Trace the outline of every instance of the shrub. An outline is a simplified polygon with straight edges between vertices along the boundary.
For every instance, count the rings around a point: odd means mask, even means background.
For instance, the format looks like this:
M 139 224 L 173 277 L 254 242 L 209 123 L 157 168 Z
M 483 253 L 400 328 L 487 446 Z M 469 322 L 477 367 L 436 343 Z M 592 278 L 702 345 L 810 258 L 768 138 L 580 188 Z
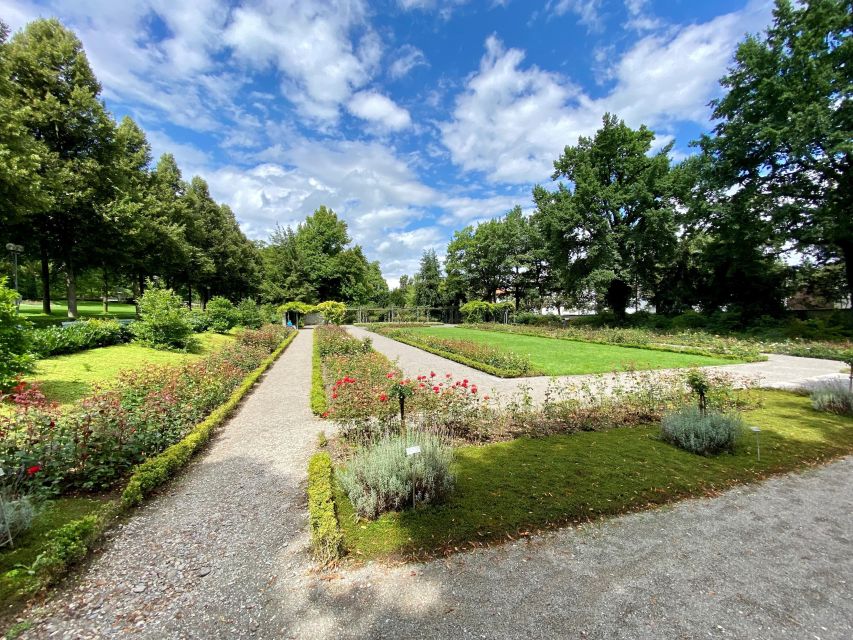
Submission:
M 190 313 L 176 293 L 170 289 L 151 286 L 138 301 L 140 319 L 131 325 L 131 332 L 140 342 L 156 348 L 177 349 L 190 349 L 196 344 L 190 319 Z
M 372 520 L 387 511 L 395 511 L 418 504 L 439 502 L 452 492 L 454 485 L 454 478 L 450 469 L 454 451 L 436 435 L 409 431 L 405 436 L 393 436 L 385 438 L 374 445 L 358 452 L 349 462 L 340 475 L 341 484 L 359 516 Z M 421 450 L 419 454 L 406 456 L 406 447 L 419 446 Z
M 210 318 L 205 311 L 198 309 L 194 309 L 190 311 L 188 318 L 193 332 L 198 333 L 204 332 L 210 330 Z
M 92 319 L 65 326 L 56 326 L 31 330 L 32 352 L 43 358 L 56 355 L 67 354 L 89 349 L 113 345 L 127 342 L 131 336 L 130 330 L 115 320 L 102 320 Z
M 309 521 L 311 532 L 311 540 L 314 554 L 321 563 L 326 564 L 339 558 L 343 550 L 343 540 L 337 517 L 333 492 L 333 471 L 331 459 L 328 453 L 322 452 L 312 456 L 308 465 L 308 497 Z
M 853 416 L 853 391 L 851 391 L 849 383 L 839 380 L 822 383 L 811 391 L 810 396 L 813 407 L 817 410 L 834 413 L 841 415 Z
M 264 322 L 259 306 L 253 299 L 245 298 L 239 302 L 236 308 L 237 324 L 246 327 L 255 329 L 259 328 Z
M 465 323 L 475 323 L 484 322 L 491 319 L 491 304 L 484 301 L 469 301 L 460 307 L 460 312 Z
M 665 415 L 662 420 L 662 437 L 666 441 L 690 452 L 702 455 L 711 455 L 726 451 L 733 452 L 738 438 L 742 430 L 742 423 L 739 416 L 712 411 L 703 412 L 698 407 L 687 407 Z
M 206 305 L 205 310 L 209 319 L 209 325 L 211 329 L 219 333 L 226 333 L 237 324 L 238 318 L 237 308 L 227 299 L 221 296 L 215 296 Z
M 35 515 L 35 509 L 31 500 L 28 496 L 21 496 L 19 497 L 10 499 L 8 498 L 3 501 L 3 507 L 5 520 L 13 537 L 13 539 L 29 530 Z
M 13 386 L 20 375 L 31 370 L 32 364 L 32 358 L 29 353 L 30 343 L 27 322 L 18 315 L 16 304 L 18 296 L 16 291 L 6 286 L 6 277 L 1 277 L 0 282 L 0 391 Z
M 314 306 L 313 311 L 320 313 L 323 317 L 326 323 L 339 325 L 343 324 L 346 314 L 346 305 L 340 302 L 330 301 L 322 302 Z

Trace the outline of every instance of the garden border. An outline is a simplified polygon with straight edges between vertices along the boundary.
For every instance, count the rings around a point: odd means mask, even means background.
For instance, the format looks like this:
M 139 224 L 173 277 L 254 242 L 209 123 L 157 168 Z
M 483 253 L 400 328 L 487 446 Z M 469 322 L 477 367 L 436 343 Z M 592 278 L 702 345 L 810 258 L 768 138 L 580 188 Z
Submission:
M 312 377 L 310 397 L 310 407 L 314 415 L 323 417 L 328 408 L 328 400 L 326 394 L 322 359 L 320 355 L 316 332 L 312 331 Z
M 214 410 L 181 440 L 160 453 L 137 466 L 128 480 L 119 498 L 109 500 L 97 512 L 69 522 L 47 534 L 47 547 L 34 566 L 41 578 L 32 593 L 37 593 L 62 578 L 72 565 L 86 558 L 110 527 L 115 518 L 128 512 L 170 479 L 208 442 L 215 429 L 225 422 L 262 375 L 280 356 L 299 334 L 295 330 L 255 369 L 247 375 L 226 401 Z
M 337 506 L 334 494 L 334 470 L 330 455 L 324 451 L 313 454 L 308 463 L 308 506 L 312 548 L 315 556 L 323 565 L 327 565 L 341 558 L 343 554 L 343 536 L 337 514 Z
M 642 349 L 646 350 L 676 353 L 723 359 L 746 363 L 767 361 L 768 357 L 761 353 L 757 357 L 745 356 L 738 356 L 731 354 L 715 352 L 697 348 L 686 345 L 682 348 L 675 346 L 670 347 L 662 344 L 650 343 L 616 342 L 601 340 L 586 340 L 581 338 L 551 335 L 543 335 L 535 332 L 506 330 L 498 327 L 507 326 L 498 324 L 494 327 L 486 326 L 490 323 L 476 323 L 465 325 L 459 325 L 460 327 L 481 330 L 481 331 L 522 335 L 535 337 L 620 347 Z M 526 325 L 517 325 L 507 325 L 517 327 L 525 327 Z
M 498 377 L 508 379 L 512 379 L 542 376 L 542 373 L 534 369 L 524 373 L 514 370 L 502 369 L 470 359 L 464 356 L 445 351 L 420 343 L 416 340 L 404 339 L 399 336 L 392 336 L 381 333 L 372 329 L 367 329 L 371 332 L 381 336 L 422 350 L 447 359 L 473 368 Z

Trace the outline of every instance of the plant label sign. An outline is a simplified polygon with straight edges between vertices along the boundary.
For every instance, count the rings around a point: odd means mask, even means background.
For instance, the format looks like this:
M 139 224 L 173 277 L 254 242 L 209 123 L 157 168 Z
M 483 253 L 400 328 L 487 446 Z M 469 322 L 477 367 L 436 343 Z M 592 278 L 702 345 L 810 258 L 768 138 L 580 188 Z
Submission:
M 406 447 L 406 453 L 407 457 L 421 453 L 421 449 L 420 446 L 414 446 L 410 447 Z

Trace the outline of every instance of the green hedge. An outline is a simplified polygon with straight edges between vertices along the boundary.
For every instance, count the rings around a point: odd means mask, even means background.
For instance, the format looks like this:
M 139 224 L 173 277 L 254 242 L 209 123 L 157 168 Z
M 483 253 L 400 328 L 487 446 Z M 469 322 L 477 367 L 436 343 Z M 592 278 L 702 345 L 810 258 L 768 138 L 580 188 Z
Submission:
M 315 415 L 322 416 L 327 410 L 328 406 L 323 373 L 323 365 L 320 353 L 316 331 L 314 331 L 313 338 L 312 365 L 312 381 L 310 399 L 310 406 L 312 411 Z
M 97 514 L 92 514 L 71 522 L 49 533 L 47 549 L 41 554 L 34 567 L 38 572 L 43 584 L 50 584 L 60 577 L 70 566 L 86 557 L 116 516 L 136 505 L 175 474 L 210 437 L 215 428 L 222 424 L 268 367 L 277 359 L 298 334 L 294 331 L 252 372 L 248 375 L 227 401 L 215 410 L 179 442 L 136 467 L 119 499 L 107 502 Z
M 513 378 L 534 376 L 541 375 L 539 371 L 532 370 L 525 372 L 515 370 L 503 369 L 479 362 L 457 354 L 439 349 L 429 346 L 407 336 L 395 335 L 393 336 L 386 336 L 392 339 L 459 363 L 482 371 L 501 378 Z
M 321 452 L 313 455 L 309 461 L 308 468 L 308 503 L 312 545 L 316 559 L 325 565 L 340 558 L 343 553 L 343 537 L 339 526 L 333 492 L 333 470 L 331 458 L 327 452 Z

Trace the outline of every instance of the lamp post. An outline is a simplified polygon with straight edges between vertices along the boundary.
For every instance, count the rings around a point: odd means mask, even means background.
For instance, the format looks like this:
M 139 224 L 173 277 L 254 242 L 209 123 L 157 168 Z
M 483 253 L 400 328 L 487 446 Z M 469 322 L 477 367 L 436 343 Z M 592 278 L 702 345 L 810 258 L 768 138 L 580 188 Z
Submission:
M 761 430 L 760 427 L 755 426 L 751 427 L 751 432 L 755 433 L 756 440 L 757 456 L 757 460 L 760 461 L 760 434 Z
M 18 288 L 18 255 L 23 253 L 23 246 L 12 243 L 6 243 L 6 249 L 13 255 L 14 273 L 14 288 L 18 295 L 16 301 L 16 309 L 19 309 L 21 299 Z

